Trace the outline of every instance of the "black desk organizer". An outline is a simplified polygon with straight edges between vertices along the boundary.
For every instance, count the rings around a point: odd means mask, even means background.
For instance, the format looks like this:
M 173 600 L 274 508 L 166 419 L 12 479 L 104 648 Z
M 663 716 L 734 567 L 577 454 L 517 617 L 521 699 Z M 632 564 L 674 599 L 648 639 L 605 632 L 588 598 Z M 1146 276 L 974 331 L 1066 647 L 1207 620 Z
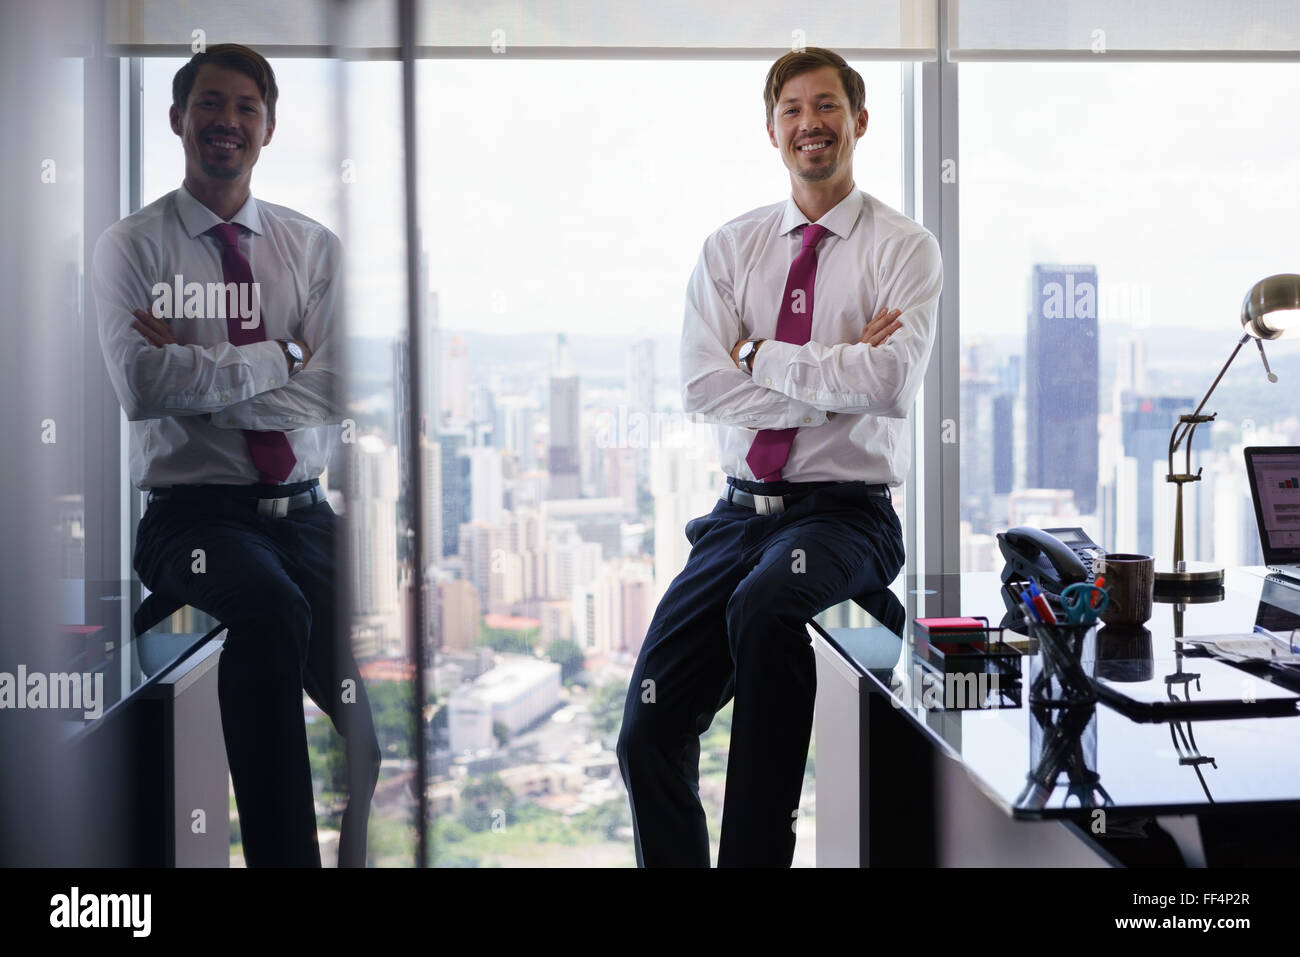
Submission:
M 932 634 L 922 626 L 913 624 L 913 660 L 936 675 L 971 674 L 997 675 L 998 703 L 974 702 L 962 707 L 944 707 L 947 711 L 981 710 L 992 707 L 1005 708 L 1022 707 L 1023 651 L 1003 639 L 1004 626 L 991 626 L 987 618 L 979 616 L 974 619 L 983 622 L 983 628 L 962 631 L 967 640 L 960 642 L 939 642 L 943 632 Z M 938 647 L 939 643 L 961 645 L 963 650 L 945 651 Z M 968 640 L 972 633 L 982 634 L 982 640 Z

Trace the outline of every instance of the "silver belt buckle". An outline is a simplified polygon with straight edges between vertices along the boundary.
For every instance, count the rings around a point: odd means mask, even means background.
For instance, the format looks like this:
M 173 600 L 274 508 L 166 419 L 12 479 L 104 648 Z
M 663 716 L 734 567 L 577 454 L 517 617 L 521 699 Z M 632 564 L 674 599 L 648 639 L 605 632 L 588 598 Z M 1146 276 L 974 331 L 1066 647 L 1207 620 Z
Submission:
M 259 499 L 257 508 L 259 515 L 266 517 L 279 518 L 286 516 L 289 509 L 290 497 L 281 497 L 268 499 Z
M 757 494 L 753 494 L 756 513 L 763 515 L 779 514 L 783 513 L 785 509 L 785 505 L 783 496 L 772 496 Z

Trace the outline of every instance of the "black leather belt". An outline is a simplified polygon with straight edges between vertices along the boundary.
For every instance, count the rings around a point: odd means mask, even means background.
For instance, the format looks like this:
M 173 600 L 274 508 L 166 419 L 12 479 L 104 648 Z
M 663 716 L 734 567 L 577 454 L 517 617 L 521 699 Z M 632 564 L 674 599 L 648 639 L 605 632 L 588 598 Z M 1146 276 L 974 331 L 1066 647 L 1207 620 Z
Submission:
M 738 487 L 733 478 L 728 478 L 728 483 L 724 488 L 721 497 L 729 503 L 754 509 L 758 514 L 779 514 L 799 499 L 819 489 L 846 483 L 807 483 L 807 488 L 796 488 L 777 495 L 771 495 L 747 491 Z M 864 485 L 866 494 L 892 501 L 892 496 L 888 485 Z M 798 483 L 785 483 L 793 486 Z
M 264 517 L 283 517 L 290 511 L 325 501 L 327 497 L 318 479 L 279 487 L 269 486 L 198 485 L 163 487 L 151 490 L 148 497 L 148 504 L 168 500 L 197 502 L 219 500 L 246 503 Z

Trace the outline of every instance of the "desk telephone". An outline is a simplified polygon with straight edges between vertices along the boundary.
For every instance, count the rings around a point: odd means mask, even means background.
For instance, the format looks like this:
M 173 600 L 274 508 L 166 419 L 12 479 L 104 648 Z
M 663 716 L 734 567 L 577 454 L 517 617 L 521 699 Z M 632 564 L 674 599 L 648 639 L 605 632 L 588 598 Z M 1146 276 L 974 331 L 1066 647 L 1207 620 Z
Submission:
M 1001 577 L 1002 582 L 1026 581 L 1032 576 L 1046 593 L 1057 595 L 1070 583 L 1094 581 L 1096 563 L 1103 559 L 1107 551 L 1091 540 L 1082 528 L 1057 528 L 1044 530 L 1023 526 L 1010 529 L 997 535 L 999 547 L 1006 561 Z

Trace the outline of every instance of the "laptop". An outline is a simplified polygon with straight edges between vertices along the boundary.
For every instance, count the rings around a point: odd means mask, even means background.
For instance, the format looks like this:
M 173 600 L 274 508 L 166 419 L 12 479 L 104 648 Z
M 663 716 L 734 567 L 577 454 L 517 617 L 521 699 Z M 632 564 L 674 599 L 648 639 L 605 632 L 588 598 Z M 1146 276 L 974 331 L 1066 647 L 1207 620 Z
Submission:
M 1265 563 L 1273 573 L 1293 585 L 1300 587 L 1300 447 L 1250 447 L 1245 449 L 1247 471 Z

